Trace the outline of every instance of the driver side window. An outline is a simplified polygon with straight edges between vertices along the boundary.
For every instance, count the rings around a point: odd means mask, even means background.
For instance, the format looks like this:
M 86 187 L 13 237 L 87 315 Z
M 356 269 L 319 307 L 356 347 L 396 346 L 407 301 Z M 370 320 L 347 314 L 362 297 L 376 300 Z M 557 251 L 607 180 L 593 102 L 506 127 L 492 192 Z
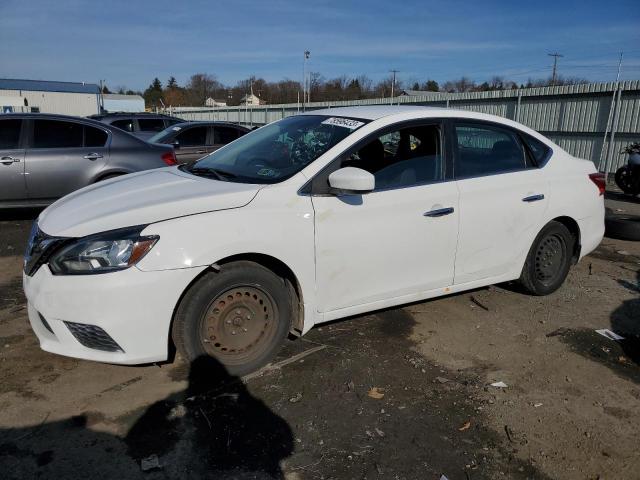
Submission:
M 372 173 L 375 178 L 375 190 L 380 190 L 402 188 L 441 181 L 444 177 L 444 162 L 442 150 L 441 130 L 440 125 L 427 125 L 413 126 L 390 132 L 372 140 L 362 147 L 343 158 L 340 167 L 357 167 Z

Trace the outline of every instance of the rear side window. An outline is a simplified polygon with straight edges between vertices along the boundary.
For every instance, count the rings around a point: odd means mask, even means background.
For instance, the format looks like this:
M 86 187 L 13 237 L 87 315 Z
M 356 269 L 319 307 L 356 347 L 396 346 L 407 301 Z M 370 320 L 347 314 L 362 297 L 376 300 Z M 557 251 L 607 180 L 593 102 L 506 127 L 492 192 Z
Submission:
M 206 142 L 207 127 L 201 126 L 203 127 L 195 127 L 184 131 L 177 135 L 175 139 L 181 147 L 200 146 L 204 146 Z
M 138 119 L 138 124 L 141 131 L 149 131 L 158 132 L 163 131 L 165 127 L 163 119 Z
M 0 120 L 0 149 L 15 149 L 19 148 L 20 135 L 22 120 L 18 119 L 10 119 L 6 120 Z
M 455 135 L 457 143 L 457 151 L 455 172 L 457 177 L 482 176 L 520 170 L 526 168 L 526 157 L 524 149 L 517 135 L 509 130 L 486 125 L 472 125 L 460 124 L 455 126 Z
M 116 120 L 111 123 L 111 125 L 122 130 L 129 132 L 133 132 L 134 130 L 133 120 L 131 119 L 119 119 L 121 120 Z
M 106 132 L 100 129 L 88 126 L 85 126 L 85 147 L 102 147 L 106 144 L 108 136 Z
M 76 123 L 53 120 L 35 120 L 33 134 L 33 148 L 75 148 L 83 146 L 83 125 Z
M 185 120 L 177 119 L 165 119 L 165 122 L 166 126 L 171 126 L 179 123 L 183 123 L 184 121 Z
M 216 126 L 213 128 L 214 134 L 214 144 L 226 144 L 238 138 L 238 133 L 235 128 L 227 127 L 222 127 Z
M 550 148 L 542 142 L 534 138 L 524 134 L 524 140 L 529 148 L 534 160 L 536 165 L 540 167 L 546 163 L 548 155 L 550 152 Z

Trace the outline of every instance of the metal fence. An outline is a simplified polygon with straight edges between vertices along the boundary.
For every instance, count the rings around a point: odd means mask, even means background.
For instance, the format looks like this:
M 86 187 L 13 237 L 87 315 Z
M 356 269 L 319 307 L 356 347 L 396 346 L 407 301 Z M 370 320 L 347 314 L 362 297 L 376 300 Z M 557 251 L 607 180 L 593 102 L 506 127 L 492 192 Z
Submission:
M 436 106 L 469 110 L 501 116 L 517 121 L 538 131 L 575 156 L 592 160 L 601 171 L 613 172 L 626 161 L 626 156 L 619 152 L 629 143 L 640 142 L 640 79 L 615 83 L 599 83 L 578 85 L 532 88 L 485 92 L 453 93 L 434 92 L 419 96 L 403 96 L 390 99 L 373 99 L 349 101 L 315 102 L 306 105 L 306 111 L 326 108 L 363 105 L 398 104 Z M 228 121 L 249 126 L 262 125 L 300 112 L 301 104 L 281 104 L 277 105 L 224 107 L 173 111 L 174 115 L 189 120 L 209 120 Z

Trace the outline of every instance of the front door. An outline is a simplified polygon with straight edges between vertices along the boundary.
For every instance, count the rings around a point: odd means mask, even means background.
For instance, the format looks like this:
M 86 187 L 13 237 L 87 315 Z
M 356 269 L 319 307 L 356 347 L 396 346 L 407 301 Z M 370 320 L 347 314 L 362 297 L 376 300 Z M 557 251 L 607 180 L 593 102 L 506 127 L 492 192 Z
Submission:
M 199 159 L 208 154 L 206 143 L 207 145 L 208 126 L 196 126 L 184 129 L 174 137 L 174 145 L 177 162 L 181 164 L 191 162 Z
M 316 269 L 320 311 L 329 312 L 352 306 L 370 304 L 451 285 L 454 277 L 454 264 L 458 227 L 458 192 L 454 181 L 445 181 L 445 169 L 442 145 L 442 130 L 440 124 L 425 124 L 391 131 L 368 140 L 355 151 L 343 156 L 334 167 L 354 166 L 372 172 L 376 180 L 376 190 L 362 195 L 345 195 L 341 196 L 311 193 L 315 213 Z
M 21 133 L 23 120 L 11 118 L 13 119 L 0 119 L 0 203 L 26 199 L 26 185 L 24 175 L 24 164 L 25 151 L 22 147 L 21 138 Z

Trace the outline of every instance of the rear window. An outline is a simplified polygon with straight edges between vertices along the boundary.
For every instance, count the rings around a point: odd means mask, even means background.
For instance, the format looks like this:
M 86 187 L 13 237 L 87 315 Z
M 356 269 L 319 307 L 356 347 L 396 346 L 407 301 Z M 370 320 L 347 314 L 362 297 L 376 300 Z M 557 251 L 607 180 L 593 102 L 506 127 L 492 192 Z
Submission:
M 165 129 L 164 121 L 161 119 L 138 119 L 138 124 L 141 131 L 148 131 L 159 132 Z
M 111 125 L 115 127 L 123 130 L 128 132 L 132 132 L 134 131 L 133 120 L 131 119 L 119 119 L 121 120 L 116 120 L 111 123 Z
M 20 133 L 22 122 L 20 119 L 11 119 L 7 120 L 0 120 L 0 149 L 16 149 L 19 147 Z
M 226 144 L 238 138 L 238 131 L 234 128 L 230 127 L 216 126 L 213 128 L 214 134 L 214 144 Z
M 537 166 L 543 166 L 547 159 L 548 155 L 550 151 L 550 148 L 542 142 L 534 138 L 527 135 L 523 135 L 525 142 L 529 148 L 530 151 Z
M 195 146 L 202 146 L 206 144 L 207 127 L 203 126 L 195 127 L 185 130 L 176 136 L 175 139 L 179 144 L 179 145 L 184 147 Z
M 103 147 L 106 143 L 108 138 L 108 134 L 104 131 L 100 129 L 88 126 L 85 126 L 85 147 Z
M 33 148 L 74 148 L 83 146 L 83 125 L 71 122 L 52 120 L 34 120 L 33 143 Z

